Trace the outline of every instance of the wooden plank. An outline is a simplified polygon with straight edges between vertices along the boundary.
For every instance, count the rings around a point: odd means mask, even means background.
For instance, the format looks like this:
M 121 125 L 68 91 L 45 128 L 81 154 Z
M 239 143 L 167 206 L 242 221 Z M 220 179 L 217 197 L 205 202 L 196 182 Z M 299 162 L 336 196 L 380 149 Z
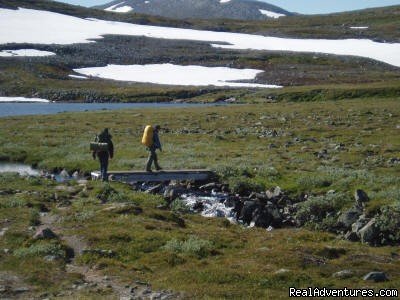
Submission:
M 158 182 L 174 180 L 192 180 L 199 181 L 206 180 L 211 178 L 216 175 L 212 171 L 204 169 L 200 169 L 196 170 L 165 170 L 149 172 L 133 170 L 134 171 L 109 171 L 108 174 L 113 176 L 114 180 L 120 181 L 135 182 Z M 100 171 L 92 171 L 91 173 L 93 181 L 100 178 Z

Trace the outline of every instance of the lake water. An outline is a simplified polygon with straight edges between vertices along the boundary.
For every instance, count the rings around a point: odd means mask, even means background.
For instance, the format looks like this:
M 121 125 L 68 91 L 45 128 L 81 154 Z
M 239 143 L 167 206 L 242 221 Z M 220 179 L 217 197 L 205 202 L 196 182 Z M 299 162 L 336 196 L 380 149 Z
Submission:
M 150 108 L 177 107 L 195 107 L 221 105 L 222 104 L 201 104 L 179 103 L 0 103 L 0 117 L 14 116 L 31 115 L 54 114 L 64 112 L 74 112 L 85 111 L 106 110 L 131 109 Z

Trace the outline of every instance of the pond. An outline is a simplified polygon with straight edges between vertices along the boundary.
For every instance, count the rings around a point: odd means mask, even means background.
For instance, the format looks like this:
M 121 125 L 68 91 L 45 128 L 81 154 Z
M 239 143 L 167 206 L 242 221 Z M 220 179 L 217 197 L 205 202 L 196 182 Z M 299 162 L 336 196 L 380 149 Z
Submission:
M 150 108 L 163 108 L 170 107 L 174 108 L 183 107 L 199 107 L 220 105 L 224 104 L 202 104 L 180 103 L 0 103 L 0 117 L 30 115 L 37 115 L 54 114 L 64 112 L 74 112 L 85 111 L 106 110 L 133 109 Z

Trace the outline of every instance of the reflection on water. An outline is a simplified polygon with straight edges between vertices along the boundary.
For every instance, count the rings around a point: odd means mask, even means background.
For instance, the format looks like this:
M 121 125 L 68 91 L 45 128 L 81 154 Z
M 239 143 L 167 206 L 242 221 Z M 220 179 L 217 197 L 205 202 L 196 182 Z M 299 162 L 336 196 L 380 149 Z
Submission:
M 23 164 L 17 163 L 0 163 L 0 173 L 9 173 L 7 172 L 17 173 L 21 175 L 37 176 L 39 175 L 39 171 L 32 168 L 31 166 Z

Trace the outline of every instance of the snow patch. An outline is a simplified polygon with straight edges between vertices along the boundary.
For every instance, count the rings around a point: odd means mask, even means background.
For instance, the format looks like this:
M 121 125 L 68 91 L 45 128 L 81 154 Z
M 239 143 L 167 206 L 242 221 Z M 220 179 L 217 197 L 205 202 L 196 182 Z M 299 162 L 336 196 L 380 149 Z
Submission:
M 109 7 L 103 10 L 108 11 L 122 13 L 126 13 L 131 11 L 134 9 L 130 6 L 119 6 L 121 5 L 125 3 L 126 2 L 123 2 L 116 4 Z
M 231 1 L 232 0 L 220 0 L 220 3 L 227 3 Z
M 208 67 L 189 65 L 191 66 L 184 66 L 169 64 L 151 64 L 147 65 L 108 65 L 104 67 L 98 67 L 74 69 L 74 72 L 89 76 L 122 81 L 127 81 L 158 84 L 188 86 L 206 86 L 210 85 L 217 86 L 243 87 L 266 88 L 278 88 L 281 86 L 250 83 L 234 82 L 232 81 L 247 80 L 253 80 L 257 74 L 262 73 L 262 70 L 248 69 L 236 69 L 224 67 Z
M 54 52 L 44 51 L 33 49 L 20 49 L 18 50 L 6 50 L 0 51 L 0 57 L 40 57 L 56 55 Z
M 0 102 L 33 102 L 44 103 L 48 103 L 51 101 L 44 99 L 38 98 L 34 98 L 16 97 L 0 97 Z
M 259 8 L 260 13 L 267 16 L 267 17 L 274 18 L 278 18 L 286 16 L 285 14 L 282 14 L 266 10 L 260 9 Z
M 104 9 L 106 11 L 113 11 L 116 7 L 125 3 L 126 2 L 123 2 L 116 4 Z
M 367 29 L 370 27 L 368 26 L 354 26 L 350 27 L 350 29 Z
M 214 47 L 229 49 L 237 49 L 308 52 L 366 57 L 400 67 L 400 43 L 380 43 L 365 39 L 345 39 L 339 40 L 317 39 L 298 39 L 280 38 L 246 34 L 195 30 L 132 24 L 128 23 L 107 21 L 94 19 L 83 19 L 51 12 L 19 8 L 18 10 L 0 9 L 0 44 L 17 43 L 58 44 L 87 43 L 95 42 L 91 39 L 101 38 L 105 34 L 113 34 L 150 37 L 154 38 L 188 40 L 211 42 Z
M 130 6 L 123 6 L 121 7 L 116 8 L 113 10 L 114 12 L 125 13 L 133 11 L 133 8 Z

